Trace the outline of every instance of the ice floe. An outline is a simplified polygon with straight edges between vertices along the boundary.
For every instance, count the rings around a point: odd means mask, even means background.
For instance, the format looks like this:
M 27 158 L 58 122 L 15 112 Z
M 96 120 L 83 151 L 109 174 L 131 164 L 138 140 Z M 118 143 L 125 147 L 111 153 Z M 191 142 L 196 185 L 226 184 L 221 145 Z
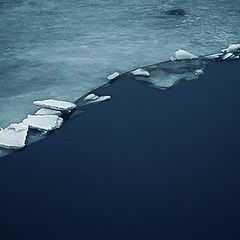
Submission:
M 116 79 L 118 77 L 119 77 L 120 74 L 118 72 L 114 72 L 114 73 L 110 75 L 107 77 L 109 81 Z
M 179 60 L 188 59 L 193 59 L 198 57 L 193 54 L 184 50 L 180 49 L 179 50 L 175 52 L 175 59 Z
M 30 128 L 37 129 L 41 131 L 47 131 L 56 130 L 54 129 L 60 128 L 63 123 L 63 119 L 62 118 L 55 115 L 28 115 L 27 118 L 22 121 L 23 124 L 29 125 Z
M 6 148 L 9 149 L 19 149 L 24 148 L 28 130 L 28 125 L 27 125 L 23 123 L 16 123 L 9 125 L 7 128 L 0 130 L 0 147 Z
M 52 99 L 47 99 L 49 100 L 35 101 L 34 100 L 33 104 L 36 105 L 43 107 L 48 108 L 55 110 L 67 111 L 72 110 L 76 108 L 76 105 L 74 103 L 65 101 L 61 101 Z
M 91 103 L 95 103 L 111 99 L 111 96 L 99 96 L 95 94 L 91 94 L 87 95 L 84 99 L 85 101 L 89 101 Z
M 62 112 L 60 111 L 46 108 L 42 108 L 38 110 L 35 114 L 36 115 L 54 115 L 61 116 L 62 114 Z
M 147 71 L 141 68 L 139 68 L 133 71 L 131 71 L 132 74 L 136 76 L 138 76 L 149 77 L 150 75 L 151 74 Z

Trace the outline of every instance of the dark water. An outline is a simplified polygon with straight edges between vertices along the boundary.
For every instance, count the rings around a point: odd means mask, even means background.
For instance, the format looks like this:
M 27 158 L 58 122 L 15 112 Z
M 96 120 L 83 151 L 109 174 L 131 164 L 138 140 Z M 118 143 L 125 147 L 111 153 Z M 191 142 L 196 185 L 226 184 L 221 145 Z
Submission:
M 97 93 L 112 96 L 112 100 L 90 109 L 78 117 L 73 118 L 66 122 L 60 131 L 54 132 L 50 137 L 33 145 L 22 152 L 7 156 L 0 161 L 0 235 L 2 239 L 126 239 L 238 239 L 240 219 L 240 178 L 239 171 L 240 167 L 239 130 L 240 115 L 239 111 L 240 101 L 239 62 L 214 63 L 208 67 L 205 74 L 198 80 L 183 83 L 168 91 L 161 91 L 147 87 L 145 83 L 136 81 L 127 76 L 122 77 L 112 85 L 102 89 Z

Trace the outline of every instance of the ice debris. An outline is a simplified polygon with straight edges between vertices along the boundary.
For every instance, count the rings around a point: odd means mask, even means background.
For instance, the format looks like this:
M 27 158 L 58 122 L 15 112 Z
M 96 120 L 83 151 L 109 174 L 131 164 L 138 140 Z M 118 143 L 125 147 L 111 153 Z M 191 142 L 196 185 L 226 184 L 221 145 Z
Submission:
M 150 75 L 151 74 L 147 71 L 141 68 L 139 68 L 133 71 L 131 71 L 132 74 L 136 76 L 138 76 L 149 77 Z
M 115 72 L 107 77 L 109 81 L 113 80 L 118 77 L 119 77 L 120 74 L 117 72 Z
M 0 130 L 0 147 L 6 148 L 9 149 L 19 149 L 24 148 L 28 130 L 28 125 L 27 125 L 23 123 L 13 123 L 15 124 L 10 124 L 7 128 Z
M 76 105 L 74 103 L 65 101 L 61 101 L 52 99 L 47 99 L 49 100 L 38 101 L 34 101 L 33 104 L 36 105 L 47 108 L 54 109 L 52 110 L 68 111 L 72 110 L 76 108 Z
M 60 116 L 62 115 L 61 111 L 50 109 L 46 108 L 42 108 L 38 110 L 35 114 L 36 115 L 55 115 Z
M 37 129 L 41 131 L 47 131 L 56 130 L 54 129 L 60 128 L 63 123 L 63 119 L 62 118 L 55 115 L 28 115 L 27 118 L 22 121 L 23 124 L 29 125 L 30 128 Z

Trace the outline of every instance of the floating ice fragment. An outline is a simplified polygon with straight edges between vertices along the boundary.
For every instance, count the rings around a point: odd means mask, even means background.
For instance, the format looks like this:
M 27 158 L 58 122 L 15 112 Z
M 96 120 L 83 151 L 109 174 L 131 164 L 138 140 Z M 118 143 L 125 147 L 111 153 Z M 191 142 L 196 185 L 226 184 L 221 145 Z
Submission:
M 90 94 L 88 95 L 83 99 L 85 100 L 91 102 L 89 103 L 94 103 L 103 101 L 111 99 L 111 96 L 100 96 L 100 97 L 94 94 Z
M 111 96 L 99 96 L 101 97 L 97 97 L 99 98 L 95 100 L 95 102 L 99 102 L 104 101 L 111 99 Z
M 27 115 L 29 116 L 25 119 L 24 119 L 22 123 L 29 125 L 30 128 L 37 129 L 41 131 L 50 131 L 61 127 L 63 120 L 62 118 L 55 115 Z
M 33 104 L 43 107 L 44 107 L 56 110 L 66 111 L 71 110 L 76 108 L 76 105 L 73 103 L 65 101 L 54 100 L 52 99 L 47 99 L 49 100 L 38 101 L 34 101 Z
M 98 96 L 94 94 L 90 94 L 88 95 L 83 99 L 86 100 L 95 100 L 99 97 Z
M 38 110 L 35 114 L 36 115 L 54 115 L 61 116 L 62 112 L 61 114 L 61 111 L 50 109 L 46 108 L 42 108 Z
M 21 123 L 16 124 L 16 123 L 8 126 L 7 128 L 0 130 L 0 147 L 1 147 L 9 149 L 19 149 L 24 148 L 28 130 L 28 125 Z
M 233 56 L 234 54 L 229 52 L 229 53 L 224 54 L 221 58 L 223 60 L 225 60 Z
M 114 73 L 110 75 L 107 77 L 109 81 L 114 79 L 118 77 L 119 77 L 120 74 L 118 72 L 114 72 Z
M 140 69 L 137 69 L 133 71 L 131 71 L 132 74 L 136 76 L 138 76 L 149 77 L 150 75 L 151 74 L 147 71 L 143 69 L 139 68 Z
M 237 56 L 232 56 L 231 59 L 239 59 L 240 57 L 239 55 L 235 55 Z
M 224 54 L 222 53 L 216 53 L 218 54 L 213 54 L 205 56 L 204 55 L 204 59 L 211 59 L 209 60 L 213 59 L 217 59 L 222 55 Z
M 175 57 L 177 60 L 188 59 L 193 59 L 198 57 L 193 54 L 181 49 L 179 49 L 179 50 L 175 52 Z
M 202 75 L 204 73 L 202 69 L 197 69 L 195 72 L 196 75 Z

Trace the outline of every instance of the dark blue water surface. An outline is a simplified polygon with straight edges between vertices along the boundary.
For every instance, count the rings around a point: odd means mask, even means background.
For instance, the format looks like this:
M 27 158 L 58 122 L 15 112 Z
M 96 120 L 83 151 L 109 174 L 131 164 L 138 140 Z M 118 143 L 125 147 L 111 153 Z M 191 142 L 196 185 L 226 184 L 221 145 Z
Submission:
M 90 109 L 79 116 L 71 119 L 65 123 L 61 130 L 55 132 L 46 139 L 30 146 L 23 151 L 8 156 L 0 160 L 0 239 L 34 240 L 45 239 L 116 239 L 202 239 L 238 239 L 240 231 L 240 150 L 239 146 L 240 100 L 239 62 L 215 63 L 208 67 L 206 73 L 198 80 L 182 83 L 166 92 L 148 87 L 142 82 L 135 81 L 127 75 L 123 76 L 115 83 L 96 93 L 112 96 L 112 100 Z

